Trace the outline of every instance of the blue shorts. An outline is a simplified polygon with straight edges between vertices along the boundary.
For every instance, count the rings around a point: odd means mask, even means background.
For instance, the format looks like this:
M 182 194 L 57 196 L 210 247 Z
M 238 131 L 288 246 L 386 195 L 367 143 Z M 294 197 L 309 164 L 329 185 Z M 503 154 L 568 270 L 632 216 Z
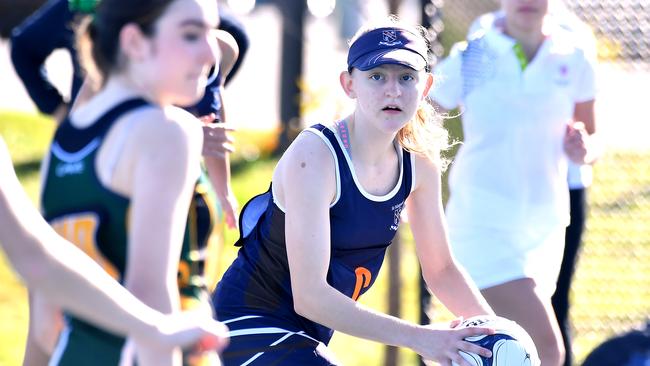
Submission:
M 229 327 L 230 343 L 223 353 L 222 357 L 224 366 L 266 365 L 297 365 L 334 366 L 339 365 L 328 352 L 326 345 L 301 331 L 294 331 L 271 325 L 273 322 L 262 316 L 251 315 L 227 319 L 219 316 L 219 320 Z

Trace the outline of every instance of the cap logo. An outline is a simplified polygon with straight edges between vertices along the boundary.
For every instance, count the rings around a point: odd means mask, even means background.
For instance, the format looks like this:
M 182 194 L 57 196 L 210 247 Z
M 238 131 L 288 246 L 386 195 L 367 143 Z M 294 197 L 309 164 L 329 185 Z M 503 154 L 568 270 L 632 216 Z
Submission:
M 380 45 L 391 46 L 402 44 L 402 42 L 397 40 L 397 35 L 395 30 L 385 30 L 383 31 L 382 32 L 382 41 L 379 42 Z
M 397 27 L 387 27 L 374 29 L 362 34 L 352 43 L 348 52 L 348 70 L 355 68 L 362 71 L 366 71 L 378 66 L 386 64 L 396 64 L 409 67 L 415 70 L 419 70 L 426 68 L 427 60 L 427 47 L 426 40 L 420 35 L 409 30 Z

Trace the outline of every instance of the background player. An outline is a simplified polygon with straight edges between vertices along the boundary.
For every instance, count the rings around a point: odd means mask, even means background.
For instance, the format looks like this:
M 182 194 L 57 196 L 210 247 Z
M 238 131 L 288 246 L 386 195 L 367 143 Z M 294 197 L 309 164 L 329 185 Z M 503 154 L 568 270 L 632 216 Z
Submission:
M 164 315 L 144 304 L 121 286 L 93 261 L 72 244 L 56 234 L 33 206 L 21 186 L 13 170 L 10 157 L 2 137 L 0 137 L 0 174 L 3 178 L 3 183 L 0 187 L 0 242 L 8 258 L 29 287 L 41 291 L 52 301 L 79 316 L 118 334 L 128 335 L 162 348 L 177 346 L 191 348 L 200 345 L 211 345 L 219 350 L 227 343 L 227 330 L 224 326 L 205 314 L 187 312 Z
M 530 333 L 538 349 L 542 365 L 557 366 L 564 362 L 565 349 L 551 302 L 563 253 L 565 227 L 569 223 L 567 177 L 568 159 L 577 164 L 593 163 L 598 155 L 592 136 L 596 130 L 594 111 L 595 96 L 594 59 L 577 36 L 548 16 L 549 0 L 501 0 L 503 16 L 483 32 L 472 34 L 467 42 L 455 45 L 449 57 L 437 66 L 436 73 L 441 81 L 429 96 L 446 110 L 461 106 L 465 139 L 450 173 L 450 197 L 446 211 L 453 252 L 465 267 L 497 314 L 516 321 Z
M 593 174 L 591 164 L 578 164 L 568 161 L 567 177 L 568 181 L 570 206 L 570 222 L 566 229 L 564 250 L 555 291 L 551 298 L 552 306 L 559 324 L 565 349 L 565 366 L 573 365 L 571 326 L 571 322 L 569 314 L 571 285 L 587 217 L 587 188 L 592 184 Z M 573 36 L 591 59 L 596 59 L 596 41 L 590 27 L 568 10 L 562 2 L 556 1 L 549 4 L 549 11 L 545 18 L 545 22 L 561 27 Z M 472 39 L 475 32 L 484 32 L 495 26 L 502 27 L 504 20 L 504 11 L 496 11 L 479 16 L 469 27 L 468 38 Z
M 44 216 L 52 226 L 81 248 L 146 304 L 164 313 L 173 313 L 182 307 L 212 313 L 207 298 L 207 285 L 202 279 L 204 247 L 197 237 L 206 233 L 192 232 L 195 209 L 190 207 L 194 188 L 200 187 L 200 156 L 203 137 L 200 123 L 191 114 L 172 106 L 193 104 L 201 97 L 205 89 L 210 68 L 217 61 L 218 49 L 212 30 L 218 25 L 218 13 L 215 2 L 210 0 L 101 0 L 95 15 L 87 20 L 85 55 L 90 55 L 87 69 L 93 77 L 99 77 L 101 89 L 85 103 L 78 106 L 58 127 L 44 166 L 42 202 Z M 49 363 L 53 365 L 99 364 L 114 365 L 133 357 L 131 344 L 74 316 L 66 315 L 66 324 Z M 164 352 L 136 339 L 138 361 L 143 364 L 165 365 L 180 362 L 180 352 Z M 50 356 L 28 341 L 25 364 L 40 363 Z M 30 316 L 30 340 L 35 326 L 52 323 L 48 312 L 38 313 L 39 307 L 33 307 L 34 316 Z
M 80 1 L 68 0 L 50 0 L 13 30 L 11 40 L 11 59 L 17 74 L 23 83 L 28 93 L 40 111 L 53 116 L 57 123 L 63 119 L 73 102 L 79 103 L 88 99 L 94 93 L 92 85 L 83 85 L 83 72 L 79 62 L 75 32 L 84 14 L 93 11 L 97 0 Z M 224 86 L 237 72 L 250 45 L 244 26 L 225 8 L 219 14 L 221 31 L 214 32 L 222 53 L 222 57 L 217 68 L 212 74 L 203 97 L 194 105 L 185 108 L 206 123 L 204 127 L 204 149 L 203 154 L 206 158 L 206 166 L 226 219 L 226 223 L 232 228 L 236 226 L 236 212 L 238 206 L 230 185 L 230 173 L 228 153 L 233 151 L 231 133 L 234 127 L 230 124 L 212 122 L 226 122 L 226 106 L 224 102 Z M 44 67 L 45 61 L 57 49 L 65 49 L 69 52 L 73 67 L 72 82 L 69 100 L 65 100 L 59 90 L 52 84 Z

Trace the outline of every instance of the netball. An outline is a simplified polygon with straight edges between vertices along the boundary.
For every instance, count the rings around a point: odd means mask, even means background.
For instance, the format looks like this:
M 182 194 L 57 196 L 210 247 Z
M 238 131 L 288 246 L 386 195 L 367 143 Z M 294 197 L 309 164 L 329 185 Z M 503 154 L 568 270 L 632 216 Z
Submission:
M 531 338 L 525 330 L 515 322 L 505 318 L 497 316 L 476 316 L 468 319 L 462 322 L 458 327 L 473 327 L 477 326 L 494 328 L 496 333 L 489 335 L 474 336 L 466 338 L 467 341 L 488 349 L 492 351 L 492 358 L 487 358 L 475 354 L 461 351 L 462 357 L 471 363 L 476 366 L 540 366 L 540 361 L 535 346 Z M 454 366 L 458 365 L 454 362 Z

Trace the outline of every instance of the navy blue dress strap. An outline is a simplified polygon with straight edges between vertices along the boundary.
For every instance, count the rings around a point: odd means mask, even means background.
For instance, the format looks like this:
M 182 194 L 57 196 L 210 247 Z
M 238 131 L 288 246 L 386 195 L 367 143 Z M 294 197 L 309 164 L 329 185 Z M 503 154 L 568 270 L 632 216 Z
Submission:
M 326 137 L 332 146 L 338 160 L 339 168 L 339 173 L 342 180 L 352 179 L 352 172 L 342 146 L 340 144 L 338 139 L 332 130 L 321 124 L 316 124 L 310 127 L 317 130 L 318 130 Z M 401 147 L 402 161 L 403 180 L 402 184 L 408 189 L 408 193 L 412 188 L 412 170 L 411 153 Z
M 328 140 L 333 149 L 335 154 L 338 161 L 339 169 L 338 173 L 340 176 L 342 182 L 352 181 L 352 175 L 351 168 L 348 163 L 348 161 L 341 145 L 340 144 L 338 139 L 333 131 L 322 124 L 316 124 L 310 127 L 315 129 L 322 133 Z
M 69 115 L 62 122 L 55 134 L 54 138 L 63 149 L 69 152 L 74 152 L 86 147 L 91 140 L 98 138 L 103 138 L 115 121 L 126 113 L 133 110 L 151 104 L 142 98 L 132 98 L 124 101 L 116 105 L 107 111 L 93 124 L 85 128 L 78 128 L 72 125 Z

